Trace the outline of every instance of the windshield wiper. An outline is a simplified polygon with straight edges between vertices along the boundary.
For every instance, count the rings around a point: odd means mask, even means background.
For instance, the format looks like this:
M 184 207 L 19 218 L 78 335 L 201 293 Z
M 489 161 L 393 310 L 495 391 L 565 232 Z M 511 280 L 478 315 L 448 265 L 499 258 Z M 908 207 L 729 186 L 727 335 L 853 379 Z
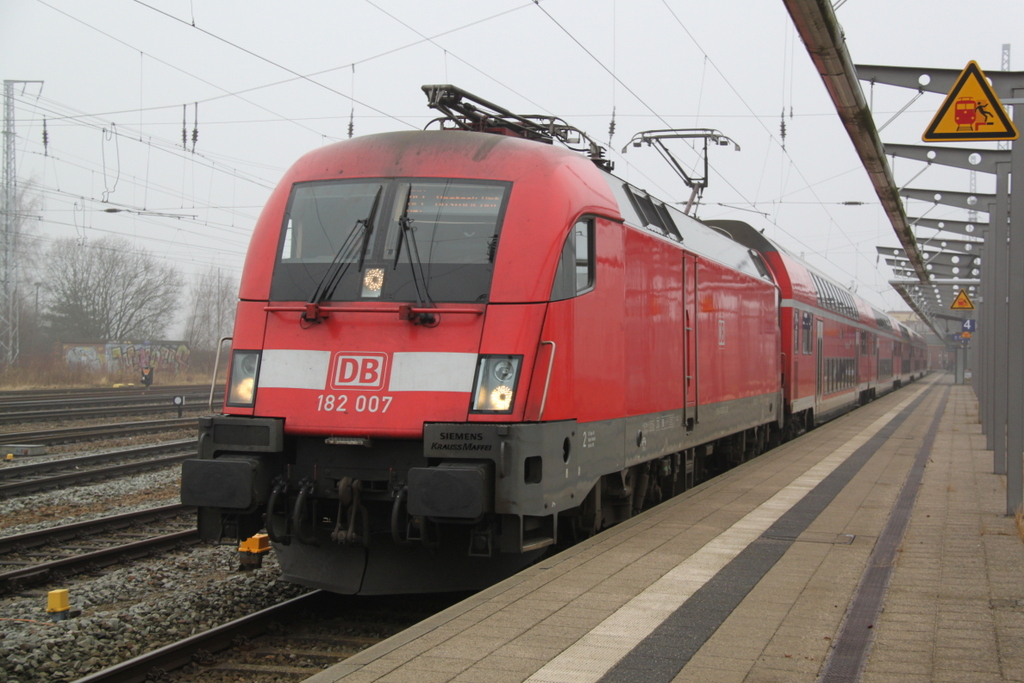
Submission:
M 367 250 L 372 234 L 374 221 L 383 191 L 383 186 L 379 186 L 369 213 L 365 219 L 358 219 L 347 237 L 335 255 L 307 303 L 302 319 L 308 322 L 319 322 L 322 318 L 319 308 L 321 303 L 333 296 L 335 290 L 340 283 L 351 264 L 351 257 L 355 248 L 357 236 L 361 236 L 361 247 L 358 262 L 358 271 L 362 272 Z M 363 230 L 356 230 L 361 225 Z
M 409 244 L 409 260 L 418 308 L 429 307 L 433 309 L 434 305 L 429 296 L 427 279 L 423 271 L 423 265 L 419 253 L 412 226 L 414 219 L 409 218 L 408 214 L 412 191 L 412 186 L 410 183 L 402 213 L 398 221 L 400 229 L 398 236 L 395 256 L 393 264 L 393 270 L 397 268 L 403 245 L 406 240 Z M 408 319 L 418 324 L 433 326 L 437 324 L 437 318 L 431 313 L 422 312 L 415 314 L 410 312 Z M 420 287 L 422 281 L 422 294 Z

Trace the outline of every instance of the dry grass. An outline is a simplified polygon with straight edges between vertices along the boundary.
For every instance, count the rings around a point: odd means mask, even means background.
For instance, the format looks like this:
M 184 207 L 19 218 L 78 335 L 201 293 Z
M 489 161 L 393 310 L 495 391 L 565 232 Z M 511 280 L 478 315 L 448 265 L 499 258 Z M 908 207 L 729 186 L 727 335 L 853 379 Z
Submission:
M 1015 518 L 1015 523 L 1018 535 L 1024 543 L 1024 507 L 1019 507 L 1016 511 Z
M 118 384 L 139 384 L 140 380 L 139 376 L 133 372 L 112 373 L 92 371 L 82 366 L 70 366 L 61 359 L 43 358 L 36 357 L 0 372 L 0 390 L 22 390 L 35 389 L 108 387 Z M 175 373 L 159 372 L 154 373 L 155 385 L 188 384 L 209 385 L 212 376 L 208 369 L 204 368 Z M 223 362 L 220 374 L 224 374 Z

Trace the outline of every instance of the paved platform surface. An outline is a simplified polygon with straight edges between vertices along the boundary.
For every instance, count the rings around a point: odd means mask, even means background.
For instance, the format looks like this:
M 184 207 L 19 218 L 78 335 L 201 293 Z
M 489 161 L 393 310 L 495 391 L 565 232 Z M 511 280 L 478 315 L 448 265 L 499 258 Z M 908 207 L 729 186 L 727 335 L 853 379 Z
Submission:
M 926 378 L 782 446 L 590 540 L 553 557 L 317 675 L 308 683 L 426 683 L 451 681 L 461 683 L 664 681 L 764 682 L 779 681 L 951 682 L 1024 681 L 1024 544 L 1015 519 L 1005 516 L 1005 478 L 992 474 L 992 456 L 981 433 L 974 393 L 943 375 Z

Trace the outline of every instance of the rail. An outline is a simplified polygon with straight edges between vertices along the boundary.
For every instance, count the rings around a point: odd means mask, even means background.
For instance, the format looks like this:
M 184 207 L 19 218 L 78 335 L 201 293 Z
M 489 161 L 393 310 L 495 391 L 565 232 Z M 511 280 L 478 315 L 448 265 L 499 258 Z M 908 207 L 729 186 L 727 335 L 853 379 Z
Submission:
M 317 590 L 203 632 L 79 679 L 75 683 L 136 683 L 147 680 L 151 672 L 172 670 L 188 665 L 199 652 L 214 653 L 230 648 L 241 638 L 252 638 L 266 632 L 272 623 L 293 617 L 317 605 L 323 598 L 323 591 Z
M 15 412 L 7 411 L 0 413 L 0 424 L 19 423 L 26 423 L 38 421 L 120 417 L 118 416 L 149 414 L 176 411 L 177 407 L 167 400 L 166 402 L 150 402 L 143 405 L 116 405 L 86 408 L 63 408 L 48 410 L 35 410 Z M 184 395 L 187 406 L 191 401 L 205 399 L 204 393 Z
M 138 524 L 171 518 L 195 511 L 195 506 L 186 506 L 179 503 L 98 518 L 4 537 L 0 537 L 0 555 L 12 552 L 69 540 L 113 530 L 131 527 Z
M 119 437 L 129 435 L 196 427 L 196 418 L 173 418 L 168 419 L 141 421 L 117 424 L 109 424 L 46 430 L 19 432 L 7 432 L 0 434 L 0 442 L 13 444 L 24 443 L 53 445 L 88 440 L 96 440 Z
M 11 571 L 0 573 L 0 594 L 8 593 L 30 585 L 45 582 L 53 576 L 65 576 L 115 564 L 127 560 L 136 560 L 156 553 L 163 552 L 186 545 L 199 543 L 198 529 L 189 529 L 185 531 L 175 532 L 74 556 L 34 565 Z
M 188 452 L 169 456 L 80 471 L 75 471 L 0 484 L 0 500 L 12 494 L 20 494 L 130 474 L 169 466 L 194 457 L 195 440 L 181 440 L 154 446 L 60 460 L 0 469 L 0 479 L 12 479 L 18 476 L 30 476 L 54 470 L 58 464 L 64 469 L 92 460 L 91 465 L 103 459 L 107 460 L 151 454 L 188 446 Z

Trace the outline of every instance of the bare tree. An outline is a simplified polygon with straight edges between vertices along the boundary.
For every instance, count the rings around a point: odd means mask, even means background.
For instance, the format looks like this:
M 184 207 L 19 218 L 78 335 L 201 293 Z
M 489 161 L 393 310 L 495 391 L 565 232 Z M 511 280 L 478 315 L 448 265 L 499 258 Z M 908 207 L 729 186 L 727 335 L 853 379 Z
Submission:
M 83 242 L 73 239 L 58 239 L 48 251 L 44 271 L 43 286 L 48 296 L 47 318 L 54 336 L 60 339 L 89 341 L 148 340 L 161 338 L 174 318 L 178 307 L 182 278 L 173 266 L 163 264 L 143 249 L 133 247 L 127 239 L 116 237 L 105 237 L 94 241 Z
M 191 351 L 212 351 L 216 349 L 218 340 L 230 334 L 233 328 L 237 299 L 238 284 L 236 280 L 225 273 L 220 268 L 212 267 L 191 284 L 187 313 L 185 336 Z

